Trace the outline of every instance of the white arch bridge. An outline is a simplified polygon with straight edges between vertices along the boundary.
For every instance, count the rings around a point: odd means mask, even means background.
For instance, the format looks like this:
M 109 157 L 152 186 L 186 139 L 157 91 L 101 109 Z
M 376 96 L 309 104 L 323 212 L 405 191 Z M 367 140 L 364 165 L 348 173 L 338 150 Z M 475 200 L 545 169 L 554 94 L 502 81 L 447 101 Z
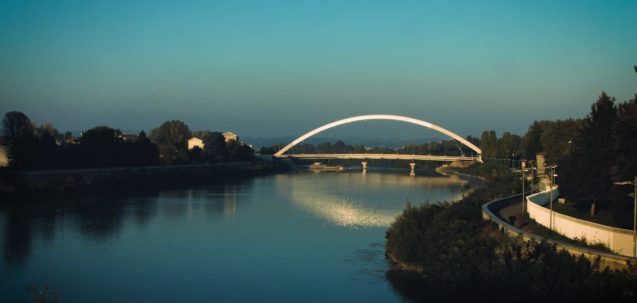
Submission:
M 413 161 L 417 160 L 436 161 L 472 161 L 483 162 L 481 156 L 481 149 L 462 137 L 446 129 L 432 123 L 417 119 L 403 116 L 379 114 L 377 115 L 365 115 L 350 117 L 329 123 L 315 129 L 299 137 L 273 155 L 273 157 L 278 158 L 315 159 L 377 159 L 408 160 Z M 368 120 L 390 120 L 414 124 L 437 131 L 454 139 L 474 151 L 476 155 L 470 156 L 453 156 L 402 154 L 305 154 L 285 154 L 288 150 L 307 139 L 326 130 L 345 124 Z

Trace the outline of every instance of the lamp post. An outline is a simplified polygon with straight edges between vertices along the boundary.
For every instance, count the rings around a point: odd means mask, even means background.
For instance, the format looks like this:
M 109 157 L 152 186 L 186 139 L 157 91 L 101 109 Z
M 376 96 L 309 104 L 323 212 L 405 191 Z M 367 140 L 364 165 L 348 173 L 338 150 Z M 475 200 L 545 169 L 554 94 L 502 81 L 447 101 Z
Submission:
M 526 160 L 521 160 L 522 185 L 522 213 L 526 213 L 526 188 L 525 190 L 526 184 L 525 185 L 526 180 L 526 176 L 525 173 L 527 172 L 531 172 L 531 180 L 530 191 L 533 192 L 534 184 L 533 185 L 534 172 L 535 167 L 534 169 L 532 162 L 533 161 L 529 161 L 531 167 L 527 168 L 526 167 Z
M 526 162 L 527 161 L 523 160 L 521 162 L 522 181 L 522 212 L 524 215 L 525 211 L 525 176 Z
M 633 227 L 633 235 L 634 257 L 637 257 L 637 176 L 635 176 L 634 181 L 628 181 L 614 182 L 615 185 L 634 185 L 634 192 L 633 194 L 634 202 Z
M 533 192 L 535 187 L 534 182 L 535 173 L 534 172 L 535 168 L 533 164 L 533 161 L 530 161 L 531 179 L 531 192 Z
M 557 165 L 552 165 L 550 166 L 545 167 L 549 169 L 550 169 L 551 172 L 549 178 L 549 193 L 550 213 L 550 229 L 553 230 L 554 221 L 553 204 L 553 187 L 555 175 L 556 177 L 555 170 L 557 167 Z

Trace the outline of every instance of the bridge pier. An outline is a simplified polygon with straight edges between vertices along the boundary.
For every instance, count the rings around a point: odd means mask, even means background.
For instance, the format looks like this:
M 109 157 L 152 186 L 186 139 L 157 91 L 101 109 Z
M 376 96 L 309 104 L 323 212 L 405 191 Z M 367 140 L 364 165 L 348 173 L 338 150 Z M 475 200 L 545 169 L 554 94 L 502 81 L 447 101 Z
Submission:
M 415 164 L 416 166 L 415 162 L 412 162 L 409 164 L 411 169 L 410 174 L 410 176 L 415 176 Z
M 361 161 L 363 173 L 365 173 L 367 168 L 367 163 L 368 162 L 364 161 L 362 163 Z

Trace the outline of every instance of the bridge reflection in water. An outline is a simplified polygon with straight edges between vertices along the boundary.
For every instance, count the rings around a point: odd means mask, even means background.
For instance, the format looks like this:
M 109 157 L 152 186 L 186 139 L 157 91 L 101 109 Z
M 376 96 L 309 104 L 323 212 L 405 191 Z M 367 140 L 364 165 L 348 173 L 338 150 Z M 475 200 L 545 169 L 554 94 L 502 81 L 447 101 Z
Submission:
M 438 202 L 437 197 L 450 201 L 456 201 L 461 199 L 470 181 L 457 176 L 443 177 L 412 177 L 402 174 L 372 172 L 362 175 L 358 173 L 336 173 L 325 176 L 327 174 L 304 174 L 278 175 L 276 184 L 286 184 L 277 190 L 281 195 L 288 196 L 289 200 L 298 207 L 334 225 L 354 228 L 363 227 L 388 227 L 403 210 L 407 203 L 421 204 L 431 202 Z M 412 197 L 405 196 L 401 201 L 396 201 L 396 192 L 402 190 L 412 192 Z M 391 194 L 383 194 L 390 188 L 395 192 Z M 334 186 L 334 175 L 338 180 L 338 186 Z M 421 191 L 415 198 L 413 195 L 414 190 Z

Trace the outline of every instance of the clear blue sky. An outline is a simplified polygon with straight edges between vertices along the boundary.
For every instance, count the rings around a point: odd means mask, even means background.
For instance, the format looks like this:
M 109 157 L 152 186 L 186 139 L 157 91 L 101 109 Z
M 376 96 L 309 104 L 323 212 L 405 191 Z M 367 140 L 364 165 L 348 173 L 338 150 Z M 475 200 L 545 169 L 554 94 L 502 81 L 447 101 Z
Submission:
M 0 112 L 21 110 L 38 123 L 51 122 L 60 130 L 82 130 L 103 124 L 123 129 L 150 129 L 169 119 L 181 119 L 193 129 L 231 130 L 244 135 L 268 137 L 294 135 L 342 117 L 361 114 L 384 113 L 407 115 L 435 123 L 464 135 L 478 135 L 483 129 L 508 130 L 522 134 L 533 120 L 584 116 L 602 90 L 623 102 L 637 92 L 637 76 L 631 67 L 637 64 L 637 1 L 242 1 L 1 1 L 0 6 Z

